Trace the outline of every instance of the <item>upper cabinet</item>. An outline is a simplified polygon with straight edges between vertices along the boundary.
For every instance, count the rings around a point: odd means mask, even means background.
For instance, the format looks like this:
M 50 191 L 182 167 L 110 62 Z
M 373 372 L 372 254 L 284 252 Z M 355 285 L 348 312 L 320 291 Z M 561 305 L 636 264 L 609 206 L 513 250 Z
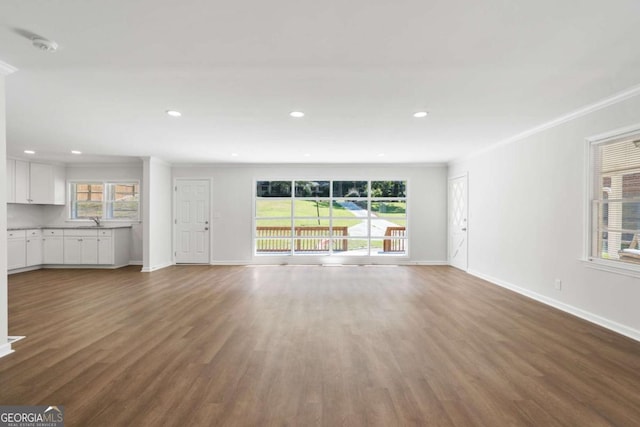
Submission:
M 7 159 L 8 187 L 7 201 L 11 203 L 65 205 L 65 169 L 60 166 L 48 164 L 28 162 L 28 161 Z
M 29 184 L 30 180 L 29 175 L 30 168 L 29 167 L 29 162 L 17 160 L 12 160 L 15 164 L 14 171 L 15 171 L 14 180 L 14 184 L 15 188 L 14 193 L 14 203 L 29 203 L 30 196 L 29 193 Z
M 7 162 L 7 190 L 6 194 L 8 203 L 15 203 L 15 167 L 16 161 L 9 159 Z

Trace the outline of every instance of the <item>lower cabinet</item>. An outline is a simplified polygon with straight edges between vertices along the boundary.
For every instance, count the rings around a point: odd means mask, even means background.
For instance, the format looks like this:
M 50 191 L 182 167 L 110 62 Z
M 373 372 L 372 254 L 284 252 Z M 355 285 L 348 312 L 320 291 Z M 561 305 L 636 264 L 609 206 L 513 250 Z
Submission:
M 33 266 L 42 264 L 42 233 L 40 229 L 32 229 L 30 230 L 12 230 L 8 231 L 7 250 L 8 255 L 7 266 L 8 270 Z
M 43 262 L 43 249 L 42 230 L 38 229 L 31 230 L 26 230 L 26 267 L 41 265 Z
M 57 229 L 45 229 L 43 232 L 43 264 L 64 264 L 64 258 L 63 253 L 64 251 L 64 245 L 63 230 Z
M 26 266 L 26 230 L 16 230 L 14 231 L 8 231 L 7 251 L 8 255 L 7 268 L 10 269 L 22 268 Z
M 98 264 L 98 256 L 97 237 L 87 236 L 64 236 L 64 264 Z
M 63 230 L 64 240 L 64 264 L 68 264 L 83 265 L 87 264 L 94 265 L 127 265 L 129 262 L 129 238 L 130 230 L 127 228 L 118 228 L 114 229 L 67 229 Z
M 97 254 L 98 258 L 97 263 L 103 265 L 114 264 L 114 255 L 113 240 L 111 236 L 99 236 L 97 244 L 98 244 L 98 249 Z
M 7 243 L 8 249 L 8 270 L 40 265 L 71 265 L 75 266 L 88 265 L 123 266 L 129 264 L 130 228 L 101 229 L 57 229 L 9 230 Z

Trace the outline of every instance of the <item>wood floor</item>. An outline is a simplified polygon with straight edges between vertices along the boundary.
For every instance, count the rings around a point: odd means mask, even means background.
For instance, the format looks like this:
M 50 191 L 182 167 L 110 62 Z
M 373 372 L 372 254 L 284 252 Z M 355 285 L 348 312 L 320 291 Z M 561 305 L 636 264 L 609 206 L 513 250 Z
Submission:
M 146 274 L 137 267 L 112 271 L 46 270 L 12 275 L 9 279 L 10 334 L 28 336 L 14 346 L 16 352 L 0 360 L 0 404 L 65 405 L 66 426 L 405 426 L 503 426 L 508 425 L 555 426 L 640 426 L 640 343 L 608 331 L 448 267 L 337 267 L 291 266 L 241 267 L 177 266 Z

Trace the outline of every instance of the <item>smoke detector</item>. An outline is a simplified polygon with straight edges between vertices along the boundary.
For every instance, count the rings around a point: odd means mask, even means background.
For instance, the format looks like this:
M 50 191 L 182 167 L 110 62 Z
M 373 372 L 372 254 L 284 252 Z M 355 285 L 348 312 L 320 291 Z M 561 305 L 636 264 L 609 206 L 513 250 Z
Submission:
M 58 44 L 52 41 L 46 39 L 40 38 L 33 38 L 32 41 L 33 46 L 38 49 L 44 51 L 48 52 L 52 52 L 52 53 L 56 51 L 58 47 Z

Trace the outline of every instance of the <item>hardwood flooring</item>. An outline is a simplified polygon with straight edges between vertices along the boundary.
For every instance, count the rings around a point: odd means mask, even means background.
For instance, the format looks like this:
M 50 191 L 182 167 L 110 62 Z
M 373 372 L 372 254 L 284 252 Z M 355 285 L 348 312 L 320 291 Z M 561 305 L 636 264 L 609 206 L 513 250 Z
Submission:
M 13 275 L 9 279 L 10 334 L 28 336 L 14 346 L 16 352 L 0 360 L 0 404 L 65 405 L 66 426 L 468 426 L 479 425 L 492 426 L 640 426 L 640 343 L 601 328 L 448 267 L 354 267 L 286 266 L 246 267 L 176 266 L 151 273 L 139 273 L 139 266 L 115 270 L 44 270 Z

